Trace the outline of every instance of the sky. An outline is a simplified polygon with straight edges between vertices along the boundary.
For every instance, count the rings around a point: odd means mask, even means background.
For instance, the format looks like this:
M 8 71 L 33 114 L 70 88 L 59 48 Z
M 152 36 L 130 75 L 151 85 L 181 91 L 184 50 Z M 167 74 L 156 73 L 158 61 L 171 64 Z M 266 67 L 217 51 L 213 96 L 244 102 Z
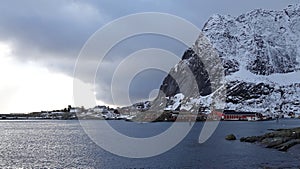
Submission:
M 0 86 L 0 113 L 22 113 L 45 110 L 62 109 L 73 104 L 73 74 L 77 57 L 87 40 L 99 29 L 105 25 L 121 17 L 132 14 L 144 12 L 158 12 L 167 13 L 181 17 L 201 28 L 212 14 L 223 14 L 237 16 L 241 14 L 258 8 L 280 10 L 291 4 L 299 3 L 299 1 L 293 0 L 188 0 L 124 0 L 120 1 L 114 0 L 50 0 L 28 0 L 24 1 L 8 0 L 2 0 L 0 7 L 0 75 L 1 79 Z M 83 79 L 78 79 L 93 90 L 98 104 L 112 105 L 109 87 L 111 80 L 109 73 L 129 54 L 138 50 L 151 47 L 160 48 L 171 51 L 180 58 L 187 46 L 164 37 L 157 37 L 153 35 L 131 37 L 115 47 L 105 58 L 105 66 L 96 75 L 88 71 L 89 65 L 98 62 L 90 58 L 86 58 L 87 71 L 84 76 L 96 76 L 95 84 L 89 84 Z M 149 70 L 137 74 L 130 86 L 129 92 L 133 102 L 145 99 L 158 88 L 166 73 L 156 70 Z

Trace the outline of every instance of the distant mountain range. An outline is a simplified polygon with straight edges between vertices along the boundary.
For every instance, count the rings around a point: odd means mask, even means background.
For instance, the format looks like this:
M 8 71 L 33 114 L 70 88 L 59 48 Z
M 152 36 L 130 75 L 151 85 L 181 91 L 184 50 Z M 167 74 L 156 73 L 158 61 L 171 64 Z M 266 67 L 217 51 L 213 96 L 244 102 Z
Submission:
M 211 102 L 212 90 L 212 81 L 207 70 L 213 69 L 219 65 L 215 60 L 206 60 L 204 53 L 211 53 L 215 50 L 220 59 L 220 63 L 224 69 L 226 88 L 226 102 L 225 109 L 241 111 L 248 111 L 278 113 L 300 113 L 300 5 L 291 5 L 280 11 L 276 11 L 257 9 L 242 15 L 236 17 L 219 15 L 215 15 L 211 17 L 202 29 L 203 33 L 192 48 L 187 49 L 179 63 L 175 67 L 171 69 L 169 74 L 164 80 L 160 88 L 163 93 L 167 96 L 174 96 L 179 93 L 183 93 L 186 98 L 182 100 L 181 109 L 191 109 L 191 104 L 198 104 L 210 107 Z M 183 69 L 188 66 L 197 82 L 199 92 L 195 92 L 195 87 L 190 84 L 191 79 Z M 161 93 L 158 98 L 154 101 L 153 105 L 158 107 L 165 98 Z M 205 44 L 204 38 L 208 39 L 212 46 L 204 48 Z M 207 67 L 207 63 L 214 66 Z

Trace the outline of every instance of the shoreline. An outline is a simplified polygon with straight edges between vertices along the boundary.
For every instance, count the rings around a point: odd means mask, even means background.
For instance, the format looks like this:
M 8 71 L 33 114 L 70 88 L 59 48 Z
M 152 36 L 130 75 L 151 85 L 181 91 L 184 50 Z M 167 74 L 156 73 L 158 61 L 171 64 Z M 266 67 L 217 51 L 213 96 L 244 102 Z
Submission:
M 240 138 L 240 142 L 257 143 L 260 145 L 264 146 L 265 148 L 269 148 L 276 149 L 280 151 L 287 151 L 291 148 L 295 146 L 300 144 L 300 126 L 295 128 L 275 129 L 269 129 L 267 130 L 272 131 L 259 136 L 252 136 L 244 137 Z

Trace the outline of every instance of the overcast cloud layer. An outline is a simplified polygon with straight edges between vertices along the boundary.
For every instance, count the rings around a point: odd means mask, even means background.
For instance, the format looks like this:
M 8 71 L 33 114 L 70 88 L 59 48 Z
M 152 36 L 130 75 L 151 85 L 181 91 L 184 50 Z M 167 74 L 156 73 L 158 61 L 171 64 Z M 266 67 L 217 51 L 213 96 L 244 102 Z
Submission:
M 104 25 L 120 17 L 131 14 L 142 12 L 160 12 L 173 14 L 183 18 L 191 22 L 201 29 L 201 28 L 211 15 L 216 14 L 227 14 L 235 16 L 252 10 L 258 8 L 280 10 L 284 8 L 289 4 L 300 2 L 296 0 L 262 0 L 192 0 L 188 1 L 176 0 L 168 0 L 164 1 L 160 0 L 109 0 L 105 1 L 99 0 L 82 1 L 78 0 L 28 0 L 24 1 L 10 0 L 2 0 L 0 7 L 0 42 L 10 44 L 13 54 L 9 57 L 14 57 L 15 62 L 29 63 L 33 62 L 47 69 L 51 72 L 63 73 L 71 77 L 73 72 L 76 59 L 82 47 L 92 34 Z M 107 56 L 105 62 L 108 68 L 103 70 L 97 75 L 97 99 L 109 104 L 111 103 L 110 98 L 107 98 L 109 92 L 108 87 L 111 81 L 110 77 L 105 76 L 106 72 L 112 71 L 124 57 L 137 50 L 145 48 L 154 47 L 165 49 L 171 51 L 180 57 L 186 48 L 186 46 L 163 37 L 145 36 L 129 40 L 118 46 Z M 130 90 L 132 96 L 135 101 L 143 98 L 157 85 L 157 89 L 165 74 L 154 71 L 150 71 L 136 78 Z M 98 61 L 86 59 L 87 65 L 96 63 Z M 87 66 L 86 76 L 94 76 L 93 72 L 90 73 Z M 147 87 L 145 79 L 149 79 L 150 83 Z M 138 86 L 143 86 L 137 90 L 133 90 Z

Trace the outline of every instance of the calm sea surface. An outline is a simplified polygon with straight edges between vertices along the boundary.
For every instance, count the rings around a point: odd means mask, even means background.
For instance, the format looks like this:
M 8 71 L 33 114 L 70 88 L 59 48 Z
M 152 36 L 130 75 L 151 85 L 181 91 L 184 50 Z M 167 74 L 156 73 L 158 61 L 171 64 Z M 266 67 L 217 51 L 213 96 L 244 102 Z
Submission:
M 300 168 L 300 146 L 295 146 L 287 152 L 280 152 L 276 150 L 264 148 L 256 144 L 242 143 L 238 141 L 227 141 L 223 138 L 228 134 L 234 133 L 239 138 L 245 136 L 260 135 L 269 131 L 267 129 L 300 127 L 300 120 L 280 120 L 278 124 L 276 121 L 254 122 L 221 122 L 215 132 L 209 140 L 203 144 L 198 143 L 199 134 L 204 123 L 200 122 L 195 124 L 192 130 L 182 142 L 168 152 L 155 157 L 140 159 L 132 159 L 114 155 L 102 149 L 98 146 L 85 134 L 78 121 L 0 121 L 0 168 L 92 168 L 107 169 L 122 168 L 135 169 L 142 168 L 146 169 L 155 168 L 187 168 L 262 168 L 266 167 L 277 168 Z M 155 135 L 163 131 L 170 126 L 171 123 L 148 123 L 144 124 L 121 121 L 110 121 L 111 125 L 116 129 L 130 136 L 139 137 L 147 137 Z

